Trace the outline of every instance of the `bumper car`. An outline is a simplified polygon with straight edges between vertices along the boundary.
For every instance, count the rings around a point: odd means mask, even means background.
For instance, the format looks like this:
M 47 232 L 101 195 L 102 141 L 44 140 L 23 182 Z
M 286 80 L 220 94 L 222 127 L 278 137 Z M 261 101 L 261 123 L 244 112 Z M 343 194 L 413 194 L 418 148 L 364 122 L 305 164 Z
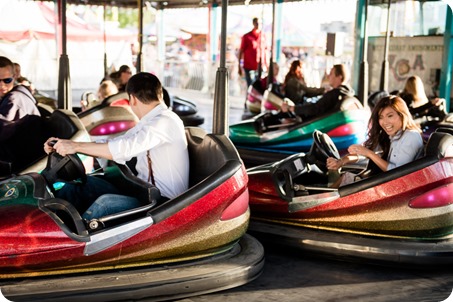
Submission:
M 136 125 L 138 119 L 129 107 L 129 98 L 128 94 L 124 92 L 119 93 L 108 97 L 100 103 L 94 102 L 88 102 L 87 110 L 80 112 L 78 116 L 94 141 L 116 136 L 123 133 Z M 167 106 L 171 107 L 176 114 L 182 119 L 185 126 L 197 126 L 204 123 L 204 118 L 198 115 L 196 105 L 191 101 L 175 96 L 171 96 L 165 88 L 164 90 L 164 99 Z
M 247 98 L 246 105 L 248 110 L 253 114 L 258 114 L 262 112 L 280 109 L 279 104 L 284 97 L 283 97 L 279 91 L 281 90 L 280 85 L 276 83 L 270 85 L 270 88 L 266 89 L 262 87 L 261 80 L 257 80 L 248 87 L 247 94 Z
M 233 145 L 226 136 L 209 134 L 200 128 L 190 127 L 186 129 L 189 147 L 190 169 L 190 189 L 175 198 L 167 201 L 161 201 L 158 189 L 133 175 L 127 166 L 111 165 L 94 177 L 102 177 L 115 184 L 124 194 L 137 197 L 142 203 L 141 207 L 88 221 L 83 220 L 75 208 L 68 201 L 52 197 L 54 181 L 84 181 L 86 175 L 77 155 L 59 157 L 54 153 L 49 157 L 46 168 L 41 174 L 31 172 L 0 182 L 0 216 L 3 222 L 0 228 L 0 287 L 4 296 L 13 301 L 48 300 L 57 301 L 121 301 L 135 299 L 168 300 L 221 290 L 241 285 L 253 280 L 261 273 L 264 262 L 263 249 L 259 242 L 245 233 L 249 222 L 248 192 L 246 171 Z
M 32 172 L 38 172 L 42 170 L 46 167 L 47 157 L 43 149 L 43 144 L 48 138 L 52 136 L 79 141 L 89 141 L 90 138 L 86 130 L 76 115 L 71 111 L 59 109 L 53 109 L 49 106 L 39 103 L 38 108 L 42 117 L 34 116 L 27 116 L 14 124 L 4 125 L 0 129 L 0 179 L 10 177 L 14 175 Z M 93 159 L 85 156 L 81 156 L 87 171 L 91 170 L 93 166 Z
M 369 116 L 369 111 L 364 109 L 360 102 L 355 98 L 345 98 L 336 110 L 325 115 L 312 119 L 303 122 L 300 118 L 274 111 L 261 113 L 250 119 L 231 125 L 229 129 L 229 135 L 239 152 L 241 157 L 247 166 L 254 166 L 283 159 L 289 155 L 301 152 L 308 152 L 313 142 L 312 133 L 316 129 L 328 134 L 342 153 L 352 144 L 356 143 L 360 143 L 365 140 L 366 132 Z M 277 100 L 272 103 L 277 104 Z
M 300 249 L 308 253 L 351 260 L 399 265 L 441 265 L 453 263 L 453 168 L 453 136 L 449 130 L 440 128 L 430 136 L 425 148 L 425 153 L 423 157 L 415 161 L 389 171 L 378 174 L 335 189 L 328 186 L 329 178 L 325 164 L 327 156 L 339 157 L 338 151 L 329 136 L 315 130 L 313 146 L 309 152 L 292 155 L 281 161 L 248 169 L 249 181 L 250 205 L 252 217 L 249 229 L 249 233 L 260 239 Z M 354 171 L 354 167 L 350 167 L 350 171 Z

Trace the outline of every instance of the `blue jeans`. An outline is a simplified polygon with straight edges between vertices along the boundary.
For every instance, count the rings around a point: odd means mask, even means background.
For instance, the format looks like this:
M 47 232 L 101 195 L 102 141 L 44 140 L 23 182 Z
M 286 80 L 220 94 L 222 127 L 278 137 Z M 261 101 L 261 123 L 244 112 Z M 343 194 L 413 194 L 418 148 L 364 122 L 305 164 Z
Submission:
M 86 184 L 65 184 L 60 190 L 56 191 L 55 196 L 58 198 L 64 199 L 68 201 L 75 206 L 79 213 L 83 213 L 94 203 L 96 199 L 105 194 L 120 194 L 119 190 L 109 182 L 100 178 L 92 176 L 88 176 Z
M 256 70 L 244 69 L 245 73 L 245 77 L 247 85 L 247 90 L 249 86 L 257 79 L 258 71 Z
M 115 194 L 105 194 L 96 199 L 96 200 L 85 212 L 81 217 L 89 221 L 92 219 L 97 218 L 135 208 L 140 207 L 141 203 L 136 198 L 128 196 Z

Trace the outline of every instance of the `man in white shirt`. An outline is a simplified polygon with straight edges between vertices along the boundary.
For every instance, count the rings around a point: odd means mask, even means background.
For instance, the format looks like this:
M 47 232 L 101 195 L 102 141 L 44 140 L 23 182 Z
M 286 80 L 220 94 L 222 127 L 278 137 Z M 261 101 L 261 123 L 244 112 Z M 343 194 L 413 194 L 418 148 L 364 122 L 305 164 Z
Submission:
M 78 142 L 50 137 L 44 146 L 47 153 L 54 150 L 63 156 L 69 154 L 80 153 L 96 157 L 104 158 L 122 164 L 136 156 L 137 158 L 136 170 L 139 178 L 152 183 L 160 190 L 162 196 L 171 199 L 188 189 L 189 177 L 189 161 L 186 136 L 183 123 L 179 117 L 164 104 L 162 86 L 157 77 L 149 73 L 141 72 L 131 77 L 127 84 L 126 91 L 129 95 L 131 108 L 140 120 L 138 124 L 124 134 L 105 143 L 85 142 Z M 89 182 L 85 186 L 70 185 L 66 184 L 61 190 L 57 191 L 58 197 L 70 200 L 82 213 L 89 205 L 90 207 L 82 217 L 89 219 L 138 206 L 138 201 L 132 197 L 124 196 L 111 196 L 111 194 L 118 194 L 117 189 L 108 184 L 98 184 L 99 180 L 89 176 Z M 47 143 L 53 140 L 58 140 L 52 148 Z M 74 200 L 73 195 L 78 195 L 78 200 Z M 92 206 L 91 203 L 96 200 Z

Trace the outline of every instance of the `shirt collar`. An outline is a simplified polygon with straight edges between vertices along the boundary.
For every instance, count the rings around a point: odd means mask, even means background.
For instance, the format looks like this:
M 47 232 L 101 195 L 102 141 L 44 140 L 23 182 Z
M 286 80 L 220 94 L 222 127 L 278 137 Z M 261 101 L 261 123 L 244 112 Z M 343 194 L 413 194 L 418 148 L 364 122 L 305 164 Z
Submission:
M 388 137 L 390 138 L 390 142 L 392 142 L 396 140 L 399 140 L 401 137 L 403 133 L 403 130 L 401 129 L 393 136 Z
M 143 117 L 144 120 L 151 119 L 156 116 L 160 115 L 164 110 L 168 109 L 168 108 L 165 103 L 162 102 L 154 108 L 144 116 Z

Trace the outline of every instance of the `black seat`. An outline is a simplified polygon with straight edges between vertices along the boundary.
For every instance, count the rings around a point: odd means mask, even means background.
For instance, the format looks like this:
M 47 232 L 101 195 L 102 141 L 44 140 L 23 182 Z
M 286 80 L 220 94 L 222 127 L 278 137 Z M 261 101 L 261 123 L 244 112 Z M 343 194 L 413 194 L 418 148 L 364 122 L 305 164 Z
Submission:
M 105 174 L 101 177 L 113 184 L 121 193 L 125 195 L 134 197 L 138 199 L 143 205 L 157 202 L 161 197 L 160 192 L 157 187 L 141 179 L 132 173 L 131 169 L 125 165 L 114 164 L 116 165 L 109 166 L 105 168 Z
M 64 139 L 68 139 L 75 135 L 79 130 L 81 126 L 76 123 L 68 114 L 61 110 L 55 110 L 45 122 L 46 129 L 47 131 L 48 137 L 56 137 Z
M 40 116 L 32 115 L 28 115 L 17 121 L 0 125 L 0 159 L 3 163 L 1 166 L 0 176 L 6 176 L 12 173 L 16 173 L 39 159 L 44 157 L 45 153 L 43 149 L 43 145 L 46 139 L 45 133 L 42 120 Z
M 228 145 L 222 142 L 222 140 L 212 134 L 206 134 L 206 132 L 200 128 L 193 127 L 189 127 L 185 129 L 188 142 L 188 147 L 190 162 L 190 182 L 189 186 L 193 186 L 207 178 L 226 164 L 230 160 L 239 161 L 236 150 L 232 150 Z
M 169 217 L 184 208 L 199 200 L 204 196 L 217 188 L 236 173 L 243 165 L 238 153 L 236 149 L 227 136 L 223 135 L 209 134 L 201 128 L 195 127 L 186 127 L 186 135 L 188 143 L 188 147 L 190 163 L 190 177 L 189 188 L 187 191 L 152 210 L 153 221 L 157 222 Z

